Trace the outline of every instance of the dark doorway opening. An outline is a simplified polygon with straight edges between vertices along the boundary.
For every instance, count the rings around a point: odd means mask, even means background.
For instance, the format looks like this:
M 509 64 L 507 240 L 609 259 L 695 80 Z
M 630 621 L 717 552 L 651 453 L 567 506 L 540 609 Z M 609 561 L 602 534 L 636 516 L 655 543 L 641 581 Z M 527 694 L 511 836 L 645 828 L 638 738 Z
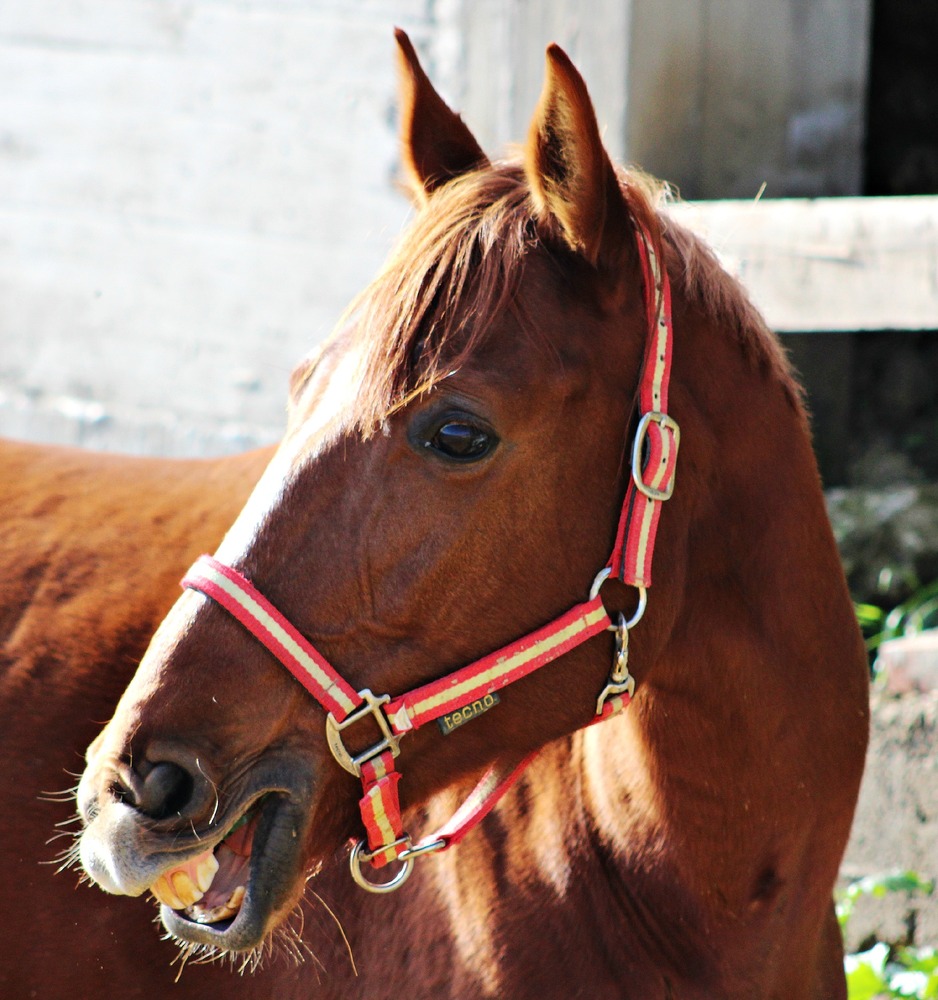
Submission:
M 871 47 L 865 147 L 864 195 L 906 195 L 938 193 L 938 2 L 934 0 L 873 0 Z

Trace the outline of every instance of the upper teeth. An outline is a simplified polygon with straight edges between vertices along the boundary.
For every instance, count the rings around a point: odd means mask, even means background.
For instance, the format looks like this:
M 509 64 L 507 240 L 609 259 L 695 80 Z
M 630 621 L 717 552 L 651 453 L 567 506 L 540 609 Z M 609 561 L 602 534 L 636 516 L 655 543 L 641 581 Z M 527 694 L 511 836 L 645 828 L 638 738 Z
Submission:
M 211 885 L 220 863 L 209 849 L 202 854 L 191 858 L 186 862 L 164 873 L 150 886 L 150 890 L 159 901 L 173 909 L 182 909 L 200 900 Z

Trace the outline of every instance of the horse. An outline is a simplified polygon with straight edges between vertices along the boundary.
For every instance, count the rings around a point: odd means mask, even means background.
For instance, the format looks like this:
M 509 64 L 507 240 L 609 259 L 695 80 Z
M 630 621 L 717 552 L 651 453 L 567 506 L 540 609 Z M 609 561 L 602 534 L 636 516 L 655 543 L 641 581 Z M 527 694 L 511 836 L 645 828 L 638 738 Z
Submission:
M 0 994 L 6 997 L 38 996 L 44 1000 L 75 995 L 76 982 L 95 997 L 151 997 L 155 989 L 170 988 L 177 974 L 170 964 L 175 952 L 153 934 L 151 906 L 120 906 L 100 893 L 76 892 L 74 878 L 53 875 L 58 846 L 67 840 L 73 794 L 57 795 L 80 767 L 84 749 L 112 712 L 158 622 L 172 604 L 180 573 L 204 546 L 214 544 L 241 505 L 270 455 L 259 453 L 212 461 L 179 461 L 132 458 L 2 440 L 0 444 L 0 500 L 4 526 L 0 536 L 0 724 L 8 765 L 0 779 L 6 814 L 0 834 L 0 907 L 6 916 L 0 942 Z M 189 977 L 193 992 L 218 976 L 201 970 Z
M 805 409 L 783 351 L 741 289 L 700 242 L 657 208 L 651 181 L 611 164 L 583 78 L 558 46 L 547 48 L 545 85 L 520 158 L 493 162 L 428 80 L 407 36 L 398 31 L 403 160 L 418 212 L 386 266 L 353 304 L 334 335 L 293 374 L 285 437 L 214 555 L 196 560 L 107 725 L 91 744 L 77 794 L 84 872 L 110 894 L 157 896 L 163 928 L 190 954 L 251 955 L 286 921 L 310 884 L 335 877 L 334 859 L 344 851 L 363 900 L 344 914 L 368 957 L 338 995 L 466 997 L 844 997 L 843 950 L 830 896 L 855 808 L 869 728 L 866 659 L 826 514 Z

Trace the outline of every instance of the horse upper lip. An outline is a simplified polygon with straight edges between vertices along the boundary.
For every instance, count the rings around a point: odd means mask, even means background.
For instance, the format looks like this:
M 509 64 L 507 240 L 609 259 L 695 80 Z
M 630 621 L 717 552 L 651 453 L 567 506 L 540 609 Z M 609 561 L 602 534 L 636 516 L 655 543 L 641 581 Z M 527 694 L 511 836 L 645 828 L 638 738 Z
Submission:
M 82 834 L 80 842 L 80 856 L 83 867 L 97 885 L 109 893 L 137 896 L 145 892 L 158 873 L 159 863 L 157 855 L 141 852 L 139 818 L 135 810 L 125 803 L 113 801 L 96 810 Z

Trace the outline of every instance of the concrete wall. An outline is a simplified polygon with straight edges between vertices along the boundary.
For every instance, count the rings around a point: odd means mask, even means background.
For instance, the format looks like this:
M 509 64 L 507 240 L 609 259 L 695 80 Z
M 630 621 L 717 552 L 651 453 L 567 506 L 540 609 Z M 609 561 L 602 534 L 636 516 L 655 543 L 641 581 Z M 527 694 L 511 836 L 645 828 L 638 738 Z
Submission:
M 356 0 L 31 0 L 0 4 L 0 434 L 134 451 L 190 454 L 238 449 L 279 436 L 288 370 L 322 336 L 380 263 L 409 211 L 397 188 L 391 23 L 410 30 L 443 94 L 459 108 L 490 151 L 523 138 L 542 83 L 544 45 L 555 39 L 567 48 L 588 79 L 609 148 L 677 181 L 688 195 L 753 195 L 764 178 L 771 194 L 852 190 L 857 168 L 857 136 L 868 0 L 680 2 L 678 18 L 657 0 Z
M 93 0 L 34 0 L 0 5 L 0 433 L 146 452 L 198 453 L 233 449 L 279 436 L 288 370 L 322 335 L 383 259 L 409 208 L 397 190 L 391 19 L 402 18 L 421 33 L 426 25 L 426 4 L 415 0 L 358 3 L 245 0 Z
M 628 5 L 606 0 L 584 11 L 566 0 L 545 4 L 343 0 L 34 0 L 0 5 L 0 434 L 138 452 L 190 454 L 236 450 L 280 436 L 288 370 L 321 338 L 381 263 L 410 210 L 398 187 L 392 25 L 398 21 L 411 32 L 443 94 L 462 109 L 490 149 L 522 137 L 542 83 L 544 46 L 554 38 L 566 43 L 596 87 L 602 114 L 619 124 L 614 146 L 621 147 L 625 80 L 621 72 Z M 616 44 L 610 45 L 594 12 L 603 7 L 616 16 Z

